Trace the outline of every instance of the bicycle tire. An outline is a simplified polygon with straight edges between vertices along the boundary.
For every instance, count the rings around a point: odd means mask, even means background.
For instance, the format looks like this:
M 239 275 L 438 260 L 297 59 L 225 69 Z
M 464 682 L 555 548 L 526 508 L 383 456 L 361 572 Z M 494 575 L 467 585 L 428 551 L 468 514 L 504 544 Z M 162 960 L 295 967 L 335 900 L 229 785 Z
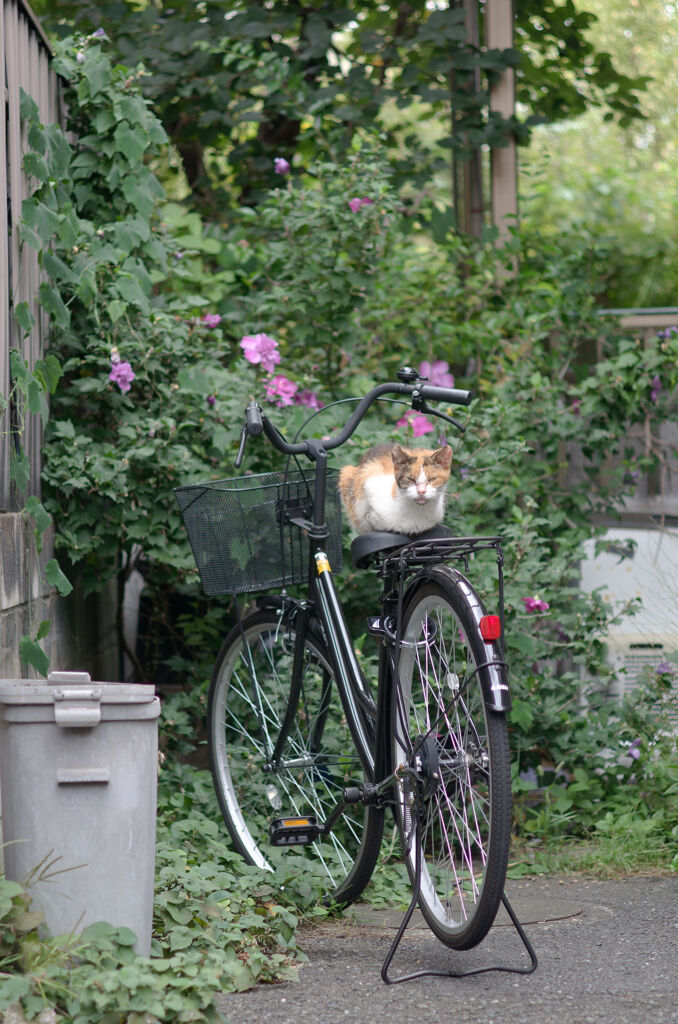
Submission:
M 511 793 L 508 730 L 505 714 L 486 707 L 480 682 L 489 662 L 500 653 L 482 640 L 478 624 L 485 610 L 467 580 L 455 570 L 437 566 L 416 584 L 405 604 L 393 707 L 392 754 L 394 767 L 414 760 L 416 751 L 428 782 L 416 782 L 407 774 L 395 787 L 395 810 L 410 879 L 415 884 L 418 858 L 420 871 L 419 907 L 433 932 L 445 944 L 456 949 L 469 949 L 483 940 L 494 922 L 504 888 L 511 833 Z M 421 841 L 417 844 L 416 817 L 420 817 Z
M 313 814 L 322 825 L 347 784 L 362 783 L 365 775 L 345 724 L 329 656 L 316 630 L 307 628 L 299 708 L 276 770 L 267 765 L 266 743 L 270 754 L 288 704 L 296 632 L 287 615 L 274 609 L 255 612 L 234 628 L 224 642 L 215 665 L 208 698 L 207 718 L 210 765 L 219 804 L 234 847 L 249 863 L 272 871 L 282 850 L 271 847 L 267 829 L 273 818 Z M 329 901 L 349 904 L 361 893 L 370 878 L 379 853 L 384 814 L 376 808 L 350 805 L 329 836 L 296 850 L 314 858 L 321 867 L 322 886 Z M 258 702 L 264 710 L 262 728 Z

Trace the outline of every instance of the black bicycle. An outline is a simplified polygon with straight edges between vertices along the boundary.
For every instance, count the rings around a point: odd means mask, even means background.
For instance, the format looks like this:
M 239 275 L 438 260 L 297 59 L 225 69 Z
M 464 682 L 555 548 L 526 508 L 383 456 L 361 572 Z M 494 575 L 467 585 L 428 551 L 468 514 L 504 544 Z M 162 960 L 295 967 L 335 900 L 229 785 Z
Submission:
M 377 861 L 387 808 L 394 813 L 416 899 L 434 934 L 451 948 L 468 950 L 487 936 L 503 896 L 511 827 L 509 746 L 506 716 L 510 703 L 504 648 L 502 550 L 498 537 L 458 537 L 442 526 L 417 536 L 378 532 L 357 536 L 350 548 L 355 567 L 375 571 L 382 584 L 379 604 L 365 621 L 378 651 L 376 694 L 361 667 L 334 585 L 332 567 L 341 565 L 341 509 L 328 454 L 352 436 L 372 402 L 388 394 L 406 399 L 414 408 L 455 423 L 447 413 L 430 408 L 429 401 L 468 406 L 471 392 L 430 385 L 410 368 L 402 369 L 396 382 L 379 385 L 362 398 L 342 430 L 322 441 L 310 438 L 288 443 L 256 402 L 248 405 L 236 466 L 241 464 L 247 438 L 263 434 L 281 454 L 311 460 L 312 468 L 246 476 L 177 489 L 177 495 L 206 593 L 243 594 L 276 589 L 283 593 L 260 597 L 256 611 L 239 620 L 223 644 L 213 674 L 208 704 L 208 732 L 212 773 L 221 809 L 234 846 L 250 864 L 270 868 L 272 848 L 305 846 L 325 868 L 328 897 L 341 904 L 356 900 L 368 882 Z M 485 550 L 496 556 L 496 611 L 490 615 L 466 576 L 469 562 Z M 285 588 L 301 586 L 304 597 L 291 597 Z

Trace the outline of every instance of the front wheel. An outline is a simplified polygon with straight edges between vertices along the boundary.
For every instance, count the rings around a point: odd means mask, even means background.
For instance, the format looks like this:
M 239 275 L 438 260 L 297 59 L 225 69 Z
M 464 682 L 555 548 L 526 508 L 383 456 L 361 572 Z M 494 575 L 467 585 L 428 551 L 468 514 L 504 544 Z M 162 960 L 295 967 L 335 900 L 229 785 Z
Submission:
M 483 642 L 478 623 L 485 610 L 465 578 L 452 569 L 438 569 L 416 586 L 405 606 L 393 707 L 392 752 L 394 769 L 400 766 L 395 791 L 396 813 L 408 869 L 413 885 L 419 869 L 420 893 L 418 905 L 435 935 L 450 947 L 467 950 L 484 939 L 496 916 L 505 881 L 511 828 L 510 760 L 506 715 L 487 709 L 480 681 L 492 670 L 486 665 L 500 656 L 493 645 Z
M 334 676 L 325 646 L 315 631 L 309 628 L 305 637 L 299 691 L 290 701 L 293 662 L 297 640 L 292 609 L 262 610 L 247 617 L 225 640 L 214 669 L 208 702 L 208 734 L 211 768 L 218 800 L 235 848 L 251 864 L 270 870 L 279 851 L 270 845 L 268 829 L 273 818 L 314 814 L 319 824 L 324 824 L 346 786 L 364 782 L 364 773 L 344 719 Z M 328 896 L 340 903 L 353 901 L 369 881 L 379 851 L 384 815 L 374 808 L 350 805 L 330 834 L 307 847 L 299 847 L 318 864 L 321 883 Z M 273 758 L 282 729 L 285 743 Z

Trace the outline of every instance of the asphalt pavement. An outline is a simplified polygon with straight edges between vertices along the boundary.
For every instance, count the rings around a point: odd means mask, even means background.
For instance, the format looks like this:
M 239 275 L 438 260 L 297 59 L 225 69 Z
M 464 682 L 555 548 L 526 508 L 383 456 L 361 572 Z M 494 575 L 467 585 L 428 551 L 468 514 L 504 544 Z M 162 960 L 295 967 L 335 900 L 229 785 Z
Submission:
M 380 971 L 403 915 L 359 905 L 341 919 L 302 929 L 297 941 L 309 960 L 299 969 L 299 982 L 260 986 L 248 992 L 221 996 L 218 1007 L 230 1024 L 562 1024 L 678 1024 L 678 878 L 674 877 L 631 877 L 616 881 L 599 881 L 583 878 L 537 878 L 508 882 L 506 893 L 539 959 L 536 971 L 529 975 L 494 972 L 464 978 L 428 977 L 395 985 L 384 985 Z M 418 970 L 461 971 L 501 964 L 520 967 L 529 965 L 529 958 L 503 907 L 487 939 L 472 951 L 454 952 L 440 944 L 416 914 L 389 969 L 394 976 Z

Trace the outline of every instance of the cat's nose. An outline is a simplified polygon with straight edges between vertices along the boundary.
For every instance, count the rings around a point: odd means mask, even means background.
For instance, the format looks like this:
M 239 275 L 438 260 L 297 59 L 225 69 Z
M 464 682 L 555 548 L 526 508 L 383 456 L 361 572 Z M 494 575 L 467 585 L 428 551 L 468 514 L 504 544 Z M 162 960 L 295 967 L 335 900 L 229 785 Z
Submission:
M 426 493 L 427 485 L 425 484 L 417 484 L 417 493 L 421 495 L 423 495 Z

